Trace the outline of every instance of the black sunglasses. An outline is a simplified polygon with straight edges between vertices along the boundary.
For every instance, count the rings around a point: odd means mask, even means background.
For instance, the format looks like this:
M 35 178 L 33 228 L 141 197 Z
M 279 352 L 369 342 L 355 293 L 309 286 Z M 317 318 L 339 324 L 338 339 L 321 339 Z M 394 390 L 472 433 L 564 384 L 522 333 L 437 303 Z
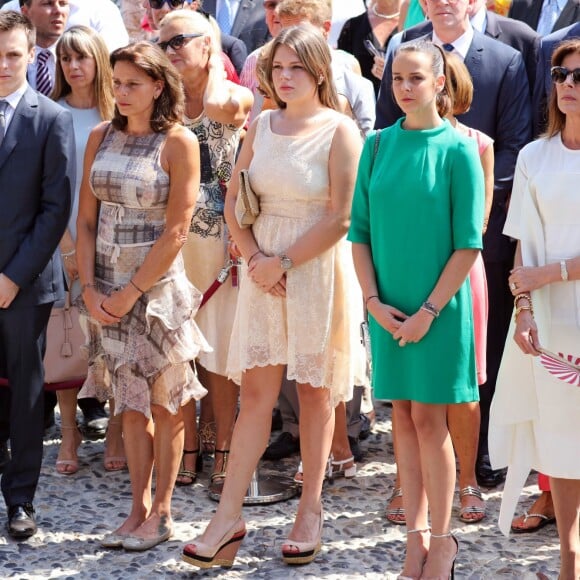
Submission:
M 166 2 L 171 8 L 179 8 L 183 6 L 186 0 L 149 0 L 150 7 L 154 9 L 161 9 Z
M 191 34 L 180 34 L 173 37 L 167 41 L 162 42 L 158 42 L 157 44 L 165 53 L 169 46 L 175 51 L 180 50 L 189 40 L 200 37 L 204 36 L 204 33 L 193 33 Z
M 570 70 L 565 67 L 559 66 L 555 66 L 551 68 L 551 78 L 555 83 L 560 84 L 564 83 L 567 79 L 569 75 L 572 75 L 572 80 L 575 85 L 580 83 L 580 67 L 573 70 Z

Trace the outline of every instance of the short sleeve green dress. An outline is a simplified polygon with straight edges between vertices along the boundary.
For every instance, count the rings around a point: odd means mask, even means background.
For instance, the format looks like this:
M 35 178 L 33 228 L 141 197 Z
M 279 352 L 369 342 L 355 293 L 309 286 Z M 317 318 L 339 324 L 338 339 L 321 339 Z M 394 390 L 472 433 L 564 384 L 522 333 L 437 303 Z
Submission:
M 373 164 L 374 133 L 368 136 L 361 157 L 353 202 L 351 226 L 348 237 L 351 242 L 370 245 L 380 300 L 410 315 L 414 314 L 431 293 L 452 253 L 458 249 L 481 249 L 484 202 L 484 183 L 481 165 L 475 141 L 461 135 L 446 121 L 435 128 L 426 130 L 404 130 L 401 120 L 382 131 L 377 155 Z M 429 331 L 421 341 L 401 347 L 373 318 L 369 316 L 375 397 L 438 404 L 478 401 L 471 296 L 468 279 L 433 322 Z

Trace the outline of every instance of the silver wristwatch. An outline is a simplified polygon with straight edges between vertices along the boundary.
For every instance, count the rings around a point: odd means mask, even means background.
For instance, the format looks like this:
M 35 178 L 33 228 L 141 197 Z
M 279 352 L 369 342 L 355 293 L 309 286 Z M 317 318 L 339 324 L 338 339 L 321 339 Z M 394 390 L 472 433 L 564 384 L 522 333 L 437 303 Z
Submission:
M 290 270 L 293 266 L 293 263 L 291 259 L 286 255 L 284 254 L 280 256 L 280 265 L 282 269 L 286 271 Z

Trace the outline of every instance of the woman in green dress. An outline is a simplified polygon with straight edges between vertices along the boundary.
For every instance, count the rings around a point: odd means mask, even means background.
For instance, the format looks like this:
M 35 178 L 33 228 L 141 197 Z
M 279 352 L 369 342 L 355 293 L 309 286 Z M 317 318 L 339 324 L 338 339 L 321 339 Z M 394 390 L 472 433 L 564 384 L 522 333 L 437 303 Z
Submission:
M 397 425 L 397 447 L 408 529 L 406 558 L 402 578 L 449 578 L 459 548 L 449 530 L 455 480 L 455 460 L 446 421 L 448 405 L 478 400 L 471 298 L 467 276 L 481 248 L 484 201 L 484 179 L 475 143 L 457 132 L 437 112 L 437 101 L 446 89 L 445 56 L 439 48 L 429 42 L 419 41 L 401 46 L 393 62 L 393 94 L 406 116 L 382 132 L 375 153 L 376 137 L 370 135 L 362 153 L 354 198 L 350 232 L 356 269 L 369 314 L 373 363 L 373 383 L 377 397 L 392 399 Z

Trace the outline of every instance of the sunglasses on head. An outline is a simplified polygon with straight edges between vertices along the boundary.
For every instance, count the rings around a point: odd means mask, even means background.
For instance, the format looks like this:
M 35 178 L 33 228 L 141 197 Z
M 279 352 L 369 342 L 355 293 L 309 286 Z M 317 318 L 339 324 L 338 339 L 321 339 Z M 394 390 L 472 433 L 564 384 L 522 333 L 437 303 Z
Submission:
M 568 79 L 569 75 L 572 75 L 572 80 L 575 85 L 580 83 L 580 67 L 573 70 L 570 70 L 565 67 L 561 66 L 556 66 L 551 68 L 551 77 L 554 82 L 558 84 L 562 84 Z
M 170 8 L 181 8 L 184 4 L 186 0 L 149 0 L 150 7 L 154 9 L 161 9 L 166 2 Z
M 157 44 L 165 53 L 169 46 L 175 51 L 180 50 L 189 40 L 200 37 L 204 36 L 204 33 L 193 33 L 191 34 L 180 34 L 173 37 L 167 41 L 162 42 L 158 42 Z

